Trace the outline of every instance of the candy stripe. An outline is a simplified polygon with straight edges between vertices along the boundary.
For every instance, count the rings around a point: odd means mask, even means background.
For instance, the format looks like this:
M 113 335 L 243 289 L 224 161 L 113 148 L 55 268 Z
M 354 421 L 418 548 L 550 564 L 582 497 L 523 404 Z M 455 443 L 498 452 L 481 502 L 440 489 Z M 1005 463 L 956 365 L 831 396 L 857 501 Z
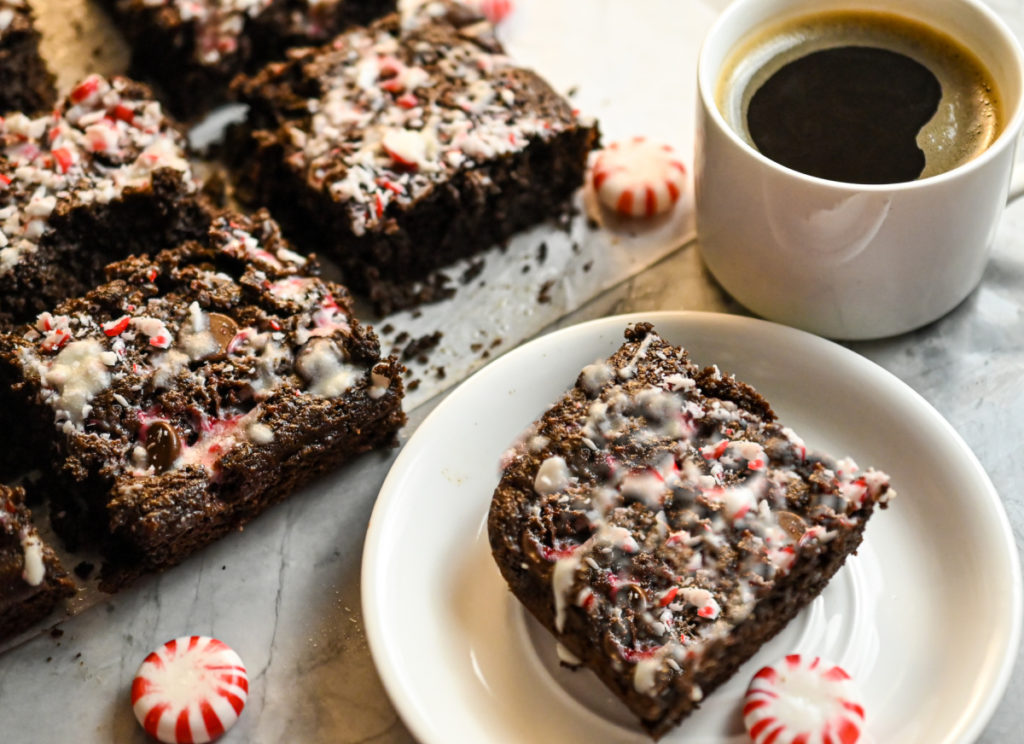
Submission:
M 244 708 L 248 693 L 248 678 L 244 664 L 234 651 L 218 640 L 199 635 L 170 641 L 145 658 L 132 684 L 131 698 L 135 715 L 148 733 L 165 744 L 205 744 L 219 737 L 233 725 Z
M 753 677 L 746 693 L 742 714 L 745 726 L 755 744 L 858 744 L 861 740 L 864 709 L 857 700 L 851 677 L 841 668 L 815 657 L 807 658 L 797 654 L 786 655 L 777 665 L 763 667 Z
M 612 143 L 596 157 L 590 176 L 590 180 L 599 200 L 604 206 L 625 216 L 650 218 L 667 211 L 679 200 L 685 181 L 685 168 L 679 160 L 674 158 L 671 147 L 650 142 L 643 137 L 635 137 L 628 141 Z

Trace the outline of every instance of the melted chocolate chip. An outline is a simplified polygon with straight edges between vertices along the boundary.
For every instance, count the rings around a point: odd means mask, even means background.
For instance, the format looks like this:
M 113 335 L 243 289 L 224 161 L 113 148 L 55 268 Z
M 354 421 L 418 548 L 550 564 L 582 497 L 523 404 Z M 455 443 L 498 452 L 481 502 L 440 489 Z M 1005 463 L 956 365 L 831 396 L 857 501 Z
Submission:
M 806 530 L 806 524 L 802 518 L 794 513 L 783 511 L 779 511 L 776 516 L 780 527 L 795 540 L 799 540 Z
M 157 473 L 162 473 L 171 468 L 180 453 L 181 447 L 178 434 L 171 424 L 163 421 L 159 421 L 150 425 L 146 434 L 145 449 L 147 453 L 149 463 Z
M 210 358 L 217 359 L 224 358 L 227 354 L 229 344 L 237 334 L 239 329 L 237 323 L 231 318 L 220 313 L 210 312 L 208 318 L 210 332 L 218 346 L 218 351 Z

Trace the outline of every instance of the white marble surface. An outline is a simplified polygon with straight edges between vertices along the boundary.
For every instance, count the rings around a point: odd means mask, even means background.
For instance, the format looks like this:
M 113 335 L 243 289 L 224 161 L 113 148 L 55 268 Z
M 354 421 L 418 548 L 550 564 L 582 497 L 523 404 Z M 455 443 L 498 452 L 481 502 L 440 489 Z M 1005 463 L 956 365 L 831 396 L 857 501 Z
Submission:
M 42 635 L 0 657 L 0 742 L 148 742 L 134 720 L 128 702 L 129 686 L 136 667 L 150 650 L 171 637 L 195 633 L 215 635 L 235 647 L 249 666 L 251 681 L 250 705 L 225 742 L 376 742 L 395 744 L 412 741 L 383 692 L 367 649 L 359 607 L 359 572 L 363 537 L 375 497 L 396 452 L 371 454 L 263 516 L 241 533 L 229 536 L 176 569 L 140 582 L 104 604 L 60 625 L 61 636 Z M 917 332 L 892 339 L 849 345 L 909 383 L 948 419 L 977 454 L 1003 498 L 1022 556 L 1024 543 L 1024 458 L 1018 456 L 1024 434 L 1024 201 L 1010 206 L 997 235 L 992 259 L 980 287 L 950 315 Z M 558 326 L 620 312 L 671 309 L 743 312 L 717 289 L 702 267 L 697 246 L 689 245 L 646 271 L 569 314 Z M 1024 729 L 1024 659 L 1019 655 L 1008 691 L 980 740 L 983 744 L 1018 742 Z M 1018 33 L 1024 32 L 1024 2 L 992 2 Z M 404 437 L 410 436 L 436 400 L 413 411 Z M 957 549 L 957 535 L 936 536 L 936 550 Z M 409 633 L 415 633 L 416 607 L 409 607 Z M 984 597 L 975 599 L 984 613 Z

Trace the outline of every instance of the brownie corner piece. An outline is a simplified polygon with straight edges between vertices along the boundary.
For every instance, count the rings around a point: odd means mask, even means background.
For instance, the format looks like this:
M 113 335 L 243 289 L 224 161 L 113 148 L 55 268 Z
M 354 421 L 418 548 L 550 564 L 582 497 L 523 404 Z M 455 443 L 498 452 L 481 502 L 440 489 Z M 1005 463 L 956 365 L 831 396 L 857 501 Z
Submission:
M 512 592 L 535 617 L 627 706 L 652 736 L 662 736 L 685 717 L 818 594 L 861 542 L 867 519 L 893 496 L 885 473 L 810 451 L 795 432 L 776 421 L 769 405 L 755 390 L 712 367 L 699 369 L 682 348 L 671 345 L 646 324 L 629 328 L 626 343 L 611 358 L 584 367 L 574 386 L 531 426 L 505 457 L 503 473 L 489 509 L 488 530 L 493 556 Z
M 212 213 L 200 194 L 188 159 L 185 135 L 165 113 L 146 86 L 126 78 L 90 75 L 77 84 L 49 115 L 9 114 L 0 121 L 0 324 L 25 323 L 67 297 L 79 295 L 103 280 L 103 266 L 132 253 L 150 253 L 204 233 Z
M 341 30 L 353 24 L 366 23 L 395 10 L 395 0 L 243 0 L 236 2 L 221 0 L 103 0 L 132 47 L 131 73 L 153 82 L 176 115 L 191 120 L 228 101 L 229 84 L 235 76 L 284 55 L 289 48 L 322 43 Z
M 56 99 L 54 79 L 42 58 L 39 49 L 40 36 L 36 28 L 31 10 L 25 0 L 0 0 L 0 115 L 11 111 L 42 112 L 51 107 Z
M 318 277 L 314 263 L 291 250 L 267 214 L 217 216 L 204 240 L 188 241 L 152 256 L 135 256 L 109 266 L 110 281 L 39 316 L 36 321 L 0 336 L 0 371 L 52 457 L 51 513 L 57 533 L 71 542 L 97 542 L 109 558 L 102 586 L 113 590 L 141 573 L 174 565 L 205 544 L 242 525 L 310 479 L 367 450 L 390 443 L 403 423 L 401 365 L 393 358 L 382 358 L 377 337 L 354 317 L 346 288 Z
M 337 259 L 352 290 L 387 298 L 387 287 L 427 281 L 434 270 L 502 242 L 517 232 L 564 211 L 584 178 L 587 156 L 598 140 L 597 125 L 585 120 L 535 72 L 515 64 L 503 52 L 486 21 L 453 12 L 453 3 L 431 2 L 418 13 L 385 17 L 366 28 L 351 29 L 320 48 L 306 50 L 236 82 L 237 94 L 251 107 L 237 173 L 244 192 L 251 201 L 268 205 L 300 246 Z
M 31 513 L 24 503 L 23 489 L 0 485 L 0 641 L 21 632 L 48 615 L 61 601 L 75 593 L 75 587 L 56 555 L 41 539 L 31 520 Z

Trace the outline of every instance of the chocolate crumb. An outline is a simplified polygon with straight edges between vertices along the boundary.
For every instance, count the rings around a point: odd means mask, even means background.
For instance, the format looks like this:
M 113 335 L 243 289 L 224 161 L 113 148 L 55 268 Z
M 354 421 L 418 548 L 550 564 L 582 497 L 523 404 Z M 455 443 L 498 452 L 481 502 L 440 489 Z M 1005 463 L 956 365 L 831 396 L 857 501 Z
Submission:
M 541 304 L 546 304 L 551 302 L 551 298 L 550 291 L 555 284 L 555 280 L 547 280 L 542 285 L 537 297 L 537 302 Z
M 55 639 L 64 636 L 64 630 L 58 627 L 55 627 L 50 630 L 50 636 Z
M 575 97 L 578 92 L 578 86 L 573 84 L 566 92 L 566 97 L 571 98 Z
M 480 359 L 484 360 L 489 359 L 491 355 L 489 350 L 485 350 L 481 355 Z
M 413 391 L 417 389 L 420 385 L 421 380 L 417 378 L 408 382 L 405 388 L 409 391 Z
M 582 268 L 585 273 L 590 271 L 593 265 L 593 261 L 587 261 L 582 267 Z
M 394 340 L 396 344 L 401 344 L 406 342 L 410 338 L 410 334 L 407 331 L 403 331 L 398 334 Z
M 494 348 L 501 345 L 503 341 L 500 337 L 498 337 L 493 340 L 490 346 L 490 348 Z
M 483 349 L 483 344 L 479 343 L 471 343 L 470 348 L 471 352 L 475 353 Z
M 75 575 L 82 579 L 87 579 L 91 574 L 95 567 L 93 563 L 86 561 L 81 561 L 74 567 L 73 571 Z
M 395 328 L 391 323 L 387 323 L 380 329 L 382 333 L 386 335 L 389 335 L 394 332 Z
M 537 255 L 537 262 L 542 265 L 546 260 L 548 253 L 548 246 L 546 242 L 541 242 L 538 248 Z
M 523 274 L 529 273 L 532 267 L 528 264 L 522 267 L 521 272 Z
M 483 270 L 485 266 L 485 262 L 482 258 L 477 260 L 472 261 L 462 274 L 460 280 L 463 285 L 467 284 L 477 277 Z
M 415 358 L 423 364 L 427 361 L 426 353 L 435 348 L 439 343 L 444 334 L 440 331 L 435 331 L 434 333 L 425 335 L 409 342 L 409 343 L 402 352 L 401 356 L 403 360 L 407 360 Z
M 580 246 L 578 242 L 573 242 L 572 247 L 572 252 L 575 254 L 579 254 L 580 250 Z
M 422 315 L 422 310 L 417 309 L 413 311 L 411 316 L 413 319 L 417 319 L 421 317 Z
M 445 379 L 446 373 L 445 367 L 439 366 L 436 370 L 436 376 L 438 380 Z

